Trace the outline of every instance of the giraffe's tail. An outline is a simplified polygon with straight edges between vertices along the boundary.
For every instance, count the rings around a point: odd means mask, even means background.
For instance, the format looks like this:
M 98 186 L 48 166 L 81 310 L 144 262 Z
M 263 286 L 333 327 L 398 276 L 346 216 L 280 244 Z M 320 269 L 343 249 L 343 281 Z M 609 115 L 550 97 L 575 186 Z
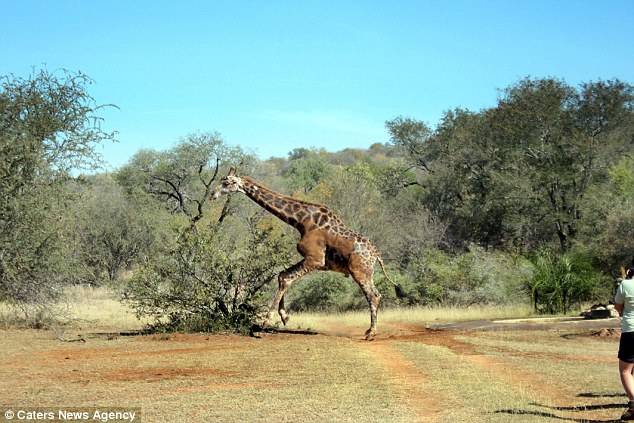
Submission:
M 403 289 L 400 284 L 398 284 L 391 279 L 387 273 L 382 258 L 378 255 L 377 254 L 377 259 L 380 265 L 382 271 L 388 281 L 394 285 L 396 296 L 400 299 L 407 297 Z

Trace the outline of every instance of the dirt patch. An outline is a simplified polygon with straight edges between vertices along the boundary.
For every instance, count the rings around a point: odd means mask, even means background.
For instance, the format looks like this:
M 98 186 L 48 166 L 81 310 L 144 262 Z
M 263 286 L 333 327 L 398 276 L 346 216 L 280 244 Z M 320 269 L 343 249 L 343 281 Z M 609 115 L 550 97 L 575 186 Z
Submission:
M 170 368 L 166 367 L 162 368 L 156 368 L 121 368 L 109 371 L 99 372 L 95 374 L 100 379 L 111 381 L 155 381 L 168 379 L 185 378 L 220 377 L 229 377 L 236 376 L 237 372 L 232 372 L 224 371 L 212 368 Z
M 374 342 L 398 341 L 409 342 L 419 342 L 430 345 L 444 346 L 459 354 L 472 354 L 476 353 L 476 346 L 472 344 L 455 339 L 458 335 L 466 335 L 467 331 L 449 330 L 428 328 L 413 324 L 399 323 L 383 323 Z M 323 335 L 359 340 L 363 339 L 361 335 L 362 331 L 357 327 L 342 325 L 333 326 L 328 326 L 328 332 Z
M 241 351 L 249 348 L 249 339 L 231 336 L 223 337 L 214 337 L 194 335 L 179 335 L 171 339 L 159 342 L 158 338 L 152 336 L 135 338 L 130 344 L 115 346 L 108 346 L 90 347 L 83 344 L 72 348 L 55 349 L 31 354 L 27 357 L 15 356 L 18 363 L 23 363 L 25 360 L 47 362 L 51 360 L 77 360 L 108 359 L 130 357 L 146 357 L 168 355 L 195 354 L 212 351 L 223 351 L 232 352 Z M 180 344 L 185 343 L 195 344 L 195 346 L 187 347 L 169 348 L 175 343 Z M 147 342 L 154 342 L 153 349 L 147 349 Z
M 581 317 L 556 317 L 554 318 L 534 318 L 499 320 L 482 320 L 434 324 L 429 327 L 435 329 L 467 331 L 491 331 L 502 330 L 516 331 L 527 330 L 566 330 L 570 329 L 579 330 L 599 330 L 602 328 L 618 328 L 620 324 L 619 318 L 595 319 L 585 319 Z
M 400 333 L 392 335 L 388 335 L 380 339 L 391 341 L 403 341 L 418 342 L 430 345 L 447 347 L 453 352 L 460 355 L 476 354 L 476 345 L 456 339 L 457 336 L 466 335 L 466 332 L 456 331 L 450 331 L 426 328 L 411 324 L 389 324 L 393 331 L 395 329 Z
M 446 347 L 461 359 L 466 360 L 472 364 L 479 367 L 511 385 L 524 385 L 532 391 L 549 398 L 559 398 L 566 397 L 571 393 L 556 386 L 550 381 L 538 376 L 531 372 L 523 370 L 501 357 L 494 357 L 481 352 L 477 344 L 477 340 L 473 343 L 460 340 L 455 338 L 462 336 L 477 337 L 486 332 L 474 332 L 460 331 L 456 329 L 450 330 L 431 329 L 411 324 L 391 324 L 391 330 L 400 333 L 384 337 L 384 341 L 395 341 L 418 342 L 429 345 Z M 545 352 L 527 352 L 496 346 L 486 346 L 486 351 L 502 352 L 509 357 L 520 357 L 543 358 L 557 360 L 579 360 L 593 362 L 611 362 L 611 360 L 590 356 L 574 356 Z
M 591 339 L 602 342 L 618 343 L 620 338 L 621 333 L 620 329 L 616 328 L 602 328 L 598 330 L 581 331 L 563 334 L 560 336 L 565 339 L 573 340 L 577 338 L 582 338 Z
M 443 409 L 442 405 L 444 401 L 425 387 L 428 385 L 426 376 L 410 361 L 398 351 L 391 346 L 389 340 L 377 340 L 373 342 L 360 341 L 358 345 L 371 351 L 378 365 L 385 369 L 389 375 L 389 384 L 395 393 L 418 417 L 420 421 L 431 422 L 438 420 Z
M 258 342 L 253 338 L 234 334 L 200 333 L 164 333 L 160 334 L 154 334 L 135 337 L 135 341 L 143 342 L 162 343 L 168 344 L 175 343 L 198 344 L 224 346 L 222 347 L 233 346 L 250 342 Z
M 198 367 L 184 368 L 158 367 L 144 368 L 120 368 L 87 372 L 76 369 L 54 375 L 56 380 L 68 380 L 74 383 L 98 383 L 102 381 L 117 382 L 130 382 L 135 381 L 152 382 L 182 378 L 198 379 L 199 378 L 224 378 L 235 377 L 239 373 L 220 370 L 212 368 L 202 368 Z

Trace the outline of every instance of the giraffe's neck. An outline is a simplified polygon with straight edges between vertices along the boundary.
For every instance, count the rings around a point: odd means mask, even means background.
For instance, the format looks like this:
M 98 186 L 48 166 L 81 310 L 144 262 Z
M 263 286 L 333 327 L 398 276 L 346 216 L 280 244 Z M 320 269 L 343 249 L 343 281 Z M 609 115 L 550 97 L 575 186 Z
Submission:
M 249 177 L 242 177 L 244 191 L 247 196 L 262 207 L 286 223 L 303 232 L 304 229 L 302 224 L 296 215 L 296 211 L 301 203 L 301 202 L 280 194 L 260 184 Z

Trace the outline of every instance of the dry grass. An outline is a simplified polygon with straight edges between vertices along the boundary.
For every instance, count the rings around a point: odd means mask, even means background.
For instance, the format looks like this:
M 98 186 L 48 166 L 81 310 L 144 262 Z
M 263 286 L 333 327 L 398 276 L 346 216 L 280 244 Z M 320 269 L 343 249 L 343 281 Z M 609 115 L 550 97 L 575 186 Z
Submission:
M 6 334 L 12 341 L 6 360 L 0 366 L 0 377 L 13 383 L 0 386 L 0 401 L 7 405 L 55 406 L 62 397 L 65 405 L 84 406 L 99 404 L 142 407 L 144 420 L 149 421 L 302 421 L 318 419 L 324 421 L 413 421 L 409 410 L 400 408 L 386 387 L 384 370 L 373 365 L 373 359 L 367 351 L 351 347 L 351 340 L 316 337 L 272 336 L 262 339 L 231 336 L 175 335 L 166 340 L 158 336 L 123 338 L 111 341 L 91 340 L 85 344 L 65 344 L 40 338 L 37 333 L 17 331 Z M 30 348 L 16 349 L 15 344 L 27 343 Z
M 134 329 L 139 329 L 147 322 L 137 318 L 132 310 L 117 299 L 112 291 L 104 287 L 99 288 L 80 286 L 68 288 L 67 296 L 68 300 L 63 306 L 67 313 L 67 315 L 79 322 L 87 322 L 89 326 L 105 329 L 117 329 L 121 330 Z
M 608 422 L 618 417 L 623 410 L 626 400 L 618 380 L 615 355 L 618 339 L 602 339 L 586 336 L 589 332 L 574 333 L 583 336 L 561 337 L 570 334 L 556 331 L 520 331 L 516 332 L 478 332 L 448 335 L 443 333 L 444 341 L 399 342 L 394 345 L 420 369 L 424 370 L 433 381 L 434 392 L 445 399 L 443 420 L 478 422 L 522 422 L 549 421 Z
M 147 322 L 137 318 L 131 309 L 119 301 L 113 291 L 105 287 L 73 286 L 66 289 L 64 300 L 47 308 L 46 313 L 54 317 L 45 316 L 45 326 L 63 327 L 65 329 L 80 329 L 89 328 L 93 330 L 127 330 L 140 329 Z M 20 326 L 22 317 L 20 312 L 0 302 L 0 327 Z
M 370 316 L 364 312 L 337 315 L 303 314 L 293 316 L 295 326 L 318 328 L 322 335 L 272 334 L 257 338 L 200 334 L 181 334 L 108 338 L 87 337 L 85 342 L 60 342 L 51 331 L 13 329 L 0 331 L 0 381 L 0 406 L 101 406 L 142 407 L 143 422 L 179 421 L 374 422 L 506 422 L 611 421 L 620 415 L 624 402 L 616 371 L 617 339 L 586 336 L 587 332 L 572 333 L 550 330 L 484 332 L 425 331 L 425 324 L 446 320 L 489 319 L 530 316 L 529 308 L 474 308 L 466 310 L 427 308 L 381 311 L 378 340 L 371 342 L 360 341 Z M 130 329 L 143 325 L 106 290 L 81 289 L 74 290 L 71 309 L 75 331 L 102 331 L 109 328 Z
M 138 319 L 132 310 L 116 298 L 116 294 L 110 289 L 105 287 L 75 286 L 67 288 L 65 301 L 55 306 L 55 311 L 69 329 L 78 329 L 89 328 L 103 330 L 129 330 L 142 328 L 147 321 Z M 439 322 L 515 318 L 524 318 L 534 315 L 530 305 L 518 304 L 501 306 L 472 306 L 467 308 L 426 306 L 391 309 L 382 309 L 379 313 L 380 324 L 403 323 L 422 325 Z M 337 326 L 356 327 L 363 332 L 369 324 L 369 312 L 364 310 L 341 313 L 303 313 L 293 314 L 289 327 L 300 329 L 311 329 L 319 331 L 330 330 Z M 13 312 L 0 302 L 0 322 L 12 322 Z
M 379 311 L 379 331 L 382 324 L 410 324 L 424 326 L 431 323 L 465 321 L 472 320 L 489 320 L 512 318 L 525 318 L 533 315 L 533 309 L 528 305 L 519 304 L 515 305 L 495 306 L 474 306 L 466 308 L 430 306 L 384 309 Z M 364 310 L 341 313 L 299 313 L 291 316 L 290 327 L 299 328 L 308 328 L 319 331 L 330 330 L 337 326 L 349 326 L 365 330 L 369 324 L 369 311 Z

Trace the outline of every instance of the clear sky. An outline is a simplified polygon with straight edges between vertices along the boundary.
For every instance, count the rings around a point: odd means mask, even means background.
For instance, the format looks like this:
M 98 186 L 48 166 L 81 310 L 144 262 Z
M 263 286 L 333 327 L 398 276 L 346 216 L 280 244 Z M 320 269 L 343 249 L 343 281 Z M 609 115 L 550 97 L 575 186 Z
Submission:
M 526 76 L 556 76 L 574 85 L 588 80 L 619 78 L 634 83 L 634 0 L 614 1 L 513 0 L 495 1 L 305 1 L 122 1 L 0 0 L 0 74 L 28 75 L 33 68 L 81 70 L 97 82 L 89 90 L 98 103 L 115 103 L 120 109 L 105 112 L 105 127 L 119 131 L 119 143 L 103 147 L 105 158 L 114 168 L 124 163 L 140 148 L 167 149 L 183 136 L 195 131 L 219 131 L 228 143 L 245 147 L 262 157 L 283 156 L 295 147 L 323 147 L 332 151 L 347 147 L 364 147 L 389 140 L 383 122 L 400 115 L 413 117 L 434 125 L 445 110 L 459 106 L 476 109 L 493 105 L 499 90 Z

